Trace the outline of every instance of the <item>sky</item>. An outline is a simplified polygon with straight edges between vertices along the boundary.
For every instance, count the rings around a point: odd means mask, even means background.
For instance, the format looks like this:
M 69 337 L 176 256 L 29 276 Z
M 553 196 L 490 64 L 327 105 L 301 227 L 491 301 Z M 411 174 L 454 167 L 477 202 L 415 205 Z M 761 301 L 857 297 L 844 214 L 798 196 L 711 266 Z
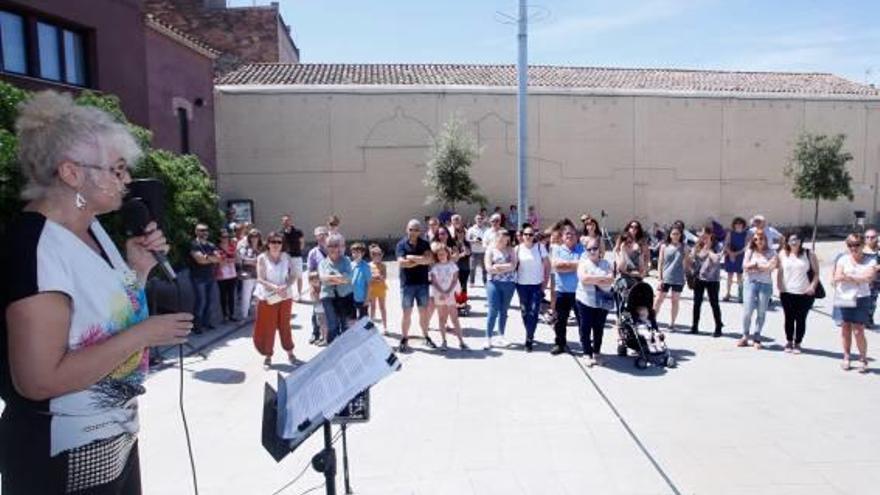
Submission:
M 533 21 L 529 26 L 529 63 L 551 65 L 768 71 L 831 72 L 857 82 L 880 84 L 880 0 L 534 0 L 530 9 Z M 507 23 L 505 16 L 515 16 L 518 0 L 280 0 L 283 19 L 289 24 L 303 63 L 516 63 L 516 25 Z M 228 0 L 228 6 L 265 5 L 267 0 Z

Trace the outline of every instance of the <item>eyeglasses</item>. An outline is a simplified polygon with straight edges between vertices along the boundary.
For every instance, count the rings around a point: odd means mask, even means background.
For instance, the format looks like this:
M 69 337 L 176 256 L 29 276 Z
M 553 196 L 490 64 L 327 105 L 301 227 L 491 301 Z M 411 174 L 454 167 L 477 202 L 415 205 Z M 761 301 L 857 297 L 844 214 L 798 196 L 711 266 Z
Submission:
M 851 249 L 856 248 L 861 248 L 862 246 L 862 244 L 847 244 L 847 248 Z
M 123 161 L 119 161 L 115 166 L 105 167 L 100 165 L 83 163 L 81 162 L 72 162 L 79 167 L 106 171 L 111 173 L 119 180 L 123 180 L 124 176 L 129 175 L 128 165 Z
M 524 232 L 523 231 L 522 236 L 527 237 L 533 237 L 534 235 L 534 233 L 532 232 Z
M 415 228 L 411 228 L 407 230 L 410 232 L 421 232 L 421 229 Z
M 284 243 L 280 240 L 270 240 L 269 242 L 268 240 L 268 244 L 273 245 L 280 245 Z
M 599 248 L 597 247 L 589 247 L 584 250 L 587 252 L 598 252 L 599 250 Z

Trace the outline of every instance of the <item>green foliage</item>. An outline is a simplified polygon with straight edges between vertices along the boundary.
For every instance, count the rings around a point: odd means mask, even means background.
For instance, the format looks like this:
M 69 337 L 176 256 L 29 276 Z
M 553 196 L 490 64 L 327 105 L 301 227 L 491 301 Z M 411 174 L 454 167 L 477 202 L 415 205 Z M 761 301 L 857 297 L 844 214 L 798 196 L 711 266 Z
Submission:
M 794 181 L 792 192 L 797 199 L 833 201 L 845 196 L 848 200 L 853 201 L 853 194 L 851 186 L 852 178 L 846 168 L 846 163 L 854 158 L 850 153 L 842 151 L 845 135 L 839 134 L 835 136 L 817 135 L 805 133 L 797 141 L 792 159 L 785 171 L 786 175 Z
M 854 158 L 850 153 L 842 151 L 845 135 L 841 134 L 830 136 L 805 133 L 798 138 L 791 160 L 785 170 L 785 175 L 793 181 L 793 195 L 799 199 L 814 201 L 814 212 L 812 242 L 814 251 L 818 222 L 819 200 L 834 201 L 841 197 L 846 197 L 850 202 L 854 198 L 851 186 L 852 177 L 846 168 L 846 163 Z
M 0 80 L 0 127 L 14 134 L 14 124 L 17 113 L 17 107 L 19 103 L 25 100 L 28 96 L 27 92 Z
M 144 149 L 144 159 L 131 171 L 134 178 L 154 177 L 162 181 L 166 189 L 166 209 L 163 221 L 164 231 L 172 249 L 169 255 L 173 264 L 180 265 L 187 255 L 195 224 L 200 222 L 208 224 L 214 232 L 218 231 L 224 220 L 218 206 L 218 198 L 211 179 L 196 157 L 192 155 L 184 156 L 150 147 L 152 136 L 150 131 L 130 123 L 126 118 L 117 97 L 84 91 L 76 99 L 77 104 L 97 107 L 107 112 L 129 128 Z M 25 183 L 16 156 L 17 139 L 14 133 L 14 124 L 18 103 L 29 97 L 29 93 L 0 81 L 0 177 L 0 231 L 21 209 L 20 191 Z M 118 211 L 101 217 L 102 222 L 110 235 L 119 243 L 123 240 L 122 225 Z
M 425 204 L 438 203 L 454 211 L 456 203 L 464 202 L 469 204 L 476 203 L 484 206 L 488 199 L 479 192 L 479 188 L 470 175 L 470 168 L 473 162 L 480 155 L 473 138 L 466 132 L 464 120 L 453 116 L 444 126 L 442 131 L 432 144 L 426 169 L 425 185 L 430 191 Z

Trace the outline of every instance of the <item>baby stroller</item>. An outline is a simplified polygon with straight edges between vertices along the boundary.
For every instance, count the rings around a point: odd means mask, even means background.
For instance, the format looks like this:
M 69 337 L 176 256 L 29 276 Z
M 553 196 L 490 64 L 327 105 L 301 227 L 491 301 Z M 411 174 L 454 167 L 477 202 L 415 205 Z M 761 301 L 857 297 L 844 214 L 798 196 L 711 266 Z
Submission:
M 637 368 L 644 369 L 650 364 L 657 366 L 675 367 L 676 363 L 674 358 L 670 354 L 665 342 L 665 336 L 658 328 L 652 307 L 654 299 L 653 290 L 649 284 L 622 277 L 616 281 L 614 286 L 616 313 L 619 338 L 617 352 L 618 356 L 626 357 L 629 349 L 634 350 L 637 354 L 634 364 Z M 641 319 L 636 311 L 640 307 L 648 308 L 648 319 Z

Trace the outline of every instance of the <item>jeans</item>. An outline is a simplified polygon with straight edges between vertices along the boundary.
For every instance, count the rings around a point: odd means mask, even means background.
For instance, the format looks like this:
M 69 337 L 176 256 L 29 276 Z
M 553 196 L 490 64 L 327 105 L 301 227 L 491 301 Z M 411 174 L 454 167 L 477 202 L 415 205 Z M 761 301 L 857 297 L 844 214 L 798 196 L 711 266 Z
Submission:
M 221 310 L 224 318 L 230 319 L 235 316 L 235 292 L 237 281 L 237 279 L 233 278 L 232 279 L 220 280 L 217 282 L 219 287 L 220 295 L 220 300 Z
M 251 307 L 253 292 L 256 285 L 256 280 L 251 278 L 241 280 L 241 296 L 240 305 L 242 318 L 247 318 Z
M 498 323 L 498 331 L 499 335 L 504 336 L 507 319 L 507 314 L 515 289 L 515 283 L 511 281 L 509 282 L 504 282 L 489 280 L 486 286 L 486 290 L 488 306 L 487 331 L 487 338 L 491 338 L 494 334 L 494 330 L 496 319 Z
M 579 336 L 584 354 L 591 357 L 595 354 L 600 354 L 605 325 L 608 313 L 608 310 L 587 306 L 576 300 L 576 309 L 579 316 Z
M 345 307 L 346 303 L 343 297 L 326 297 L 321 299 L 321 303 L 324 309 L 328 329 L 327 336 L 327 342 L 332 343 L 334 339 L 343 333 L 347 328 L 347 321 L 349 317 L 348 311 Z
M 567 330 L 567 324 L 570 313 L 575 309 L 575 316 L 580 326 L 580 320 L 575 307 L 575 293 L 565 293 L 556 291 L 556 304 L 555 309 L 556 317 L 556 321 L 554 325 L 555 339 L 555 345 L 566 348 L 567 344 L 566 334 Z
M 521 310 L 521 314 L 526 333 L 526 342 L 533 342 L 539 316 L 540 306 L 543 296 L 543 292 L 540 284 L 530 285 L 517 284 L 516 289 L 519 299 Z
M 694 280 L 693 294 L 693 303 L 692 324 L 691 328 L 695 331 L 699 329 L 699 322 L 701 314 L 701 307 L 704 296 L 704 292 L 708 292 L 709 300 L 715 323 L 715 331 L 720 332 L 723 325 L 722 322 L 719 300 L 720 281 L 703 281 L 698 278 Z
M 878 295 L 880 295 L 880 287 L 875 287 L 872 283 L 871 287 L 871 291 L 870 295 L 871 299 L 871 303 L 869 315 L 869 321 L 873 327 L 873 316 L 876 310 L 877 305 Z
M 214 289 L 215 291 L 216 283 L 214 280 L 203 280 L 191 279 L 195 297 L 194 304 L 194 328 L 201 329 L 210 325 L 210 320 Z
M 483 285 L 485 286 L 487 282 L 487 274 L 485 268 L 484 262 L 485 258 L 484 253 L 472 253 L 470 257 L 470 283 L 473 284 L 475 280 L 476 274 L 476 268 L 478 267 L 481 269 Z
M 759 338 L 764 325 L 766 313 L 772 293 L 772 284 L 757 282 L 749 280 L 745 282 L 743 326 L 743 337 L 746 338 L 750 336 L 751 318 L 752 312 L 757 310 L 757 314 L 755 322 L 756 328 L 754 334 L 754 338 Z
M 786 339 L 788 343 L 802 344 L 801 343 L 805 334 L 806 319 L 814 301 L 814 297 L 807 295 L 784 292 L 780 294 L 780 298 L 784 314 L 784 324 Z

